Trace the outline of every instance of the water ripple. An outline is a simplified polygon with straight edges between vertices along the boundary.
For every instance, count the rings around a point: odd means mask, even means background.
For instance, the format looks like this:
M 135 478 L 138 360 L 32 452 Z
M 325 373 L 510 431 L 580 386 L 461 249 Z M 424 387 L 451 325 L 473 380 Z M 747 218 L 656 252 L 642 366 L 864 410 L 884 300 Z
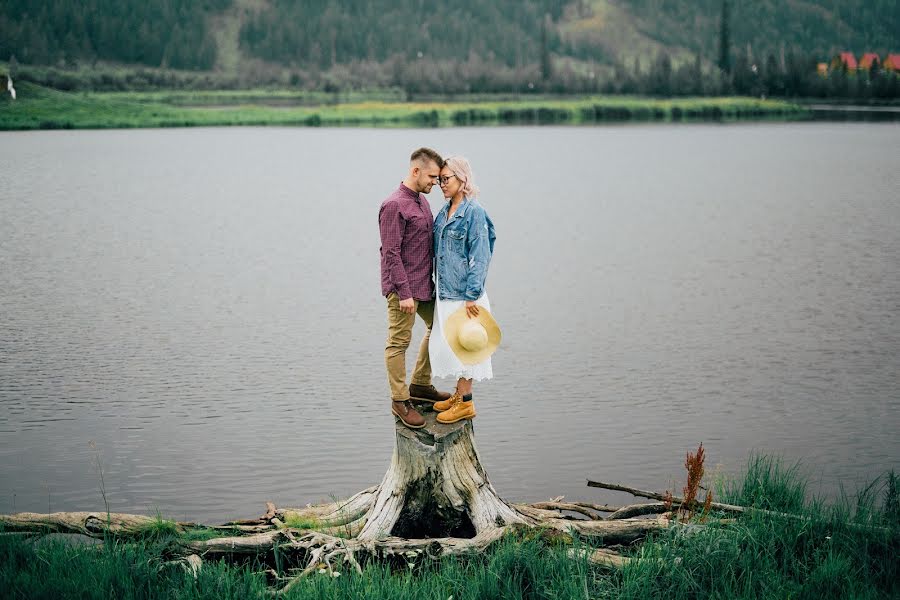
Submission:
M 896 125 L 801 125 L 424 131 L 436 147 L 465 151 L 475 163 L 499 239 L 488 283 L 505 339 L 494 359 L 496 379 L 476 386 L 478 449 L 498 491 L 513 500 L 556 497 L 615 502 L 617 497 L 585 488 L 587 476 L 662 489 L 681 477 L 683 453 L 704 441 L 712 469 L 737 470 L 752 448 L 805 459 L 817 490 L 830 491 L 899 466 L 900 389 L 900 209 L 895 201 L 900 179 L 892 160 L 900 148 Z M 423 132 L 267 129 L 1 133 L 0 160 L 19 176 L 2 180 L 0 244 L 0 510 L 95 509 L 100 505 L 98 455 L 113 510 L 155 512 L 190 519 L 233 518 L 262 513 L 265 500 L 297 505 L 345 496 L 379 481 L 390 460 L 393 430 L 383 370 L 384 304 L 378 295 L 377 206 L 399 177 L 396 159 L 420 144 Z M 349 147 L 369 158 L 350 183 L 338 171 Z M 598 173 L 594 185 L 571 185 L 570 173 Z M 546 165 L 540 177 L 516 177 L 524 165 Z

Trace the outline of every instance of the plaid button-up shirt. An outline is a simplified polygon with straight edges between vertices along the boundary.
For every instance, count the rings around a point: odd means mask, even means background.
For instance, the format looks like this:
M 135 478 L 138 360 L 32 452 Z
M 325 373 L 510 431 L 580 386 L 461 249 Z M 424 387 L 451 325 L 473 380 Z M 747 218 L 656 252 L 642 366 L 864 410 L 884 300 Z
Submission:
M 432 276 L 433 262 L 433 217 L 426 197 L 402 185 L 382 203 L 379 214 L 382 295 L 386 296 L 395 291 L 401 299 L 432 300 L 434 296 L 434 285 Z

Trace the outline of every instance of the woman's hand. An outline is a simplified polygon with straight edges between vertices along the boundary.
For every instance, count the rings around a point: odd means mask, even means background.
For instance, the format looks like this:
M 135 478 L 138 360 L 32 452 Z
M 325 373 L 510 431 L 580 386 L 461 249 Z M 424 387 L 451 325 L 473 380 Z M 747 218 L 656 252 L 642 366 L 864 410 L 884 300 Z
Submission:
M 475 317 L 479 314 L 479 310 L 478 306 L 475 301 L 465 301 L 465 305 L 468 318 L 472 318 Z

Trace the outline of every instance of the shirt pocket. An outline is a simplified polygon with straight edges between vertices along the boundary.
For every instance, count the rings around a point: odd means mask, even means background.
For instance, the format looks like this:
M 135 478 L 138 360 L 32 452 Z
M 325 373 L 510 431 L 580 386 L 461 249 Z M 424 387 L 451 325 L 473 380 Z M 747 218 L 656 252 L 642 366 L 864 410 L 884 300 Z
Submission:
M 465 248 L 466 234 L 465 230 L 459 229 L 448 229 L 446 233 L 446 237 L 448 249 L 452 254 L 458 257 L 465 257 L 466 253 Z

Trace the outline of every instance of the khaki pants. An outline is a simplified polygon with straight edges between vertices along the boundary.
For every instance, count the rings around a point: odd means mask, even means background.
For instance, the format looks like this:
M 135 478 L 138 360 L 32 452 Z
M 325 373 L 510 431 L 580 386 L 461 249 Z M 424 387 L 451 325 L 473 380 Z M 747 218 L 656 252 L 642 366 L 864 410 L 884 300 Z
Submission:
M 388 321 L 388 336 L 385 349 L 385 363 L 392 400 L 406 400 L 411 397 L 406 382 L 406 350 L 410 344 L 416 313 L 424 320 L 427 329 L 420 346 L 415 368 L 410 383 L 427 386 L 431 384 L 431 369 L 429 353 L 429 340 L 433 321 L 435 302 L 414 300 L 415 313 L 405 313 L 400 310 L 399 296 L 393 291 L 387 297 Z

